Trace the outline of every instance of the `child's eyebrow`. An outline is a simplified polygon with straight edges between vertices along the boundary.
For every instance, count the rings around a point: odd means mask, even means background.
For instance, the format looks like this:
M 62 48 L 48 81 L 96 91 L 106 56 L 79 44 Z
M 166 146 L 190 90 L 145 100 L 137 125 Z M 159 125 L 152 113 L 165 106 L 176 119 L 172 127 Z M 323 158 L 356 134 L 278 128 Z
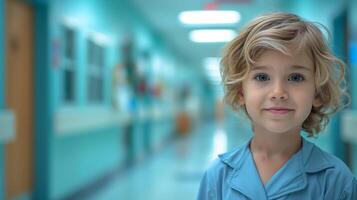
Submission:
M 268 69 L 268 67 L 266 66 L 253 66 L 252 69 L 252 71 L 257 70 L 261 70 Z
M 310 73 L 311 69 L 309 67 L 301 65 L 293 65 L 289 67 L 290 69 L 297 70 L 302 70 L 309 71 Z M 252 71 L 259 70 L 266 70 L 270 68 L 267 66 L 253 66 L 252 69 Z
M 309 67 L 301 65 L 293 65 L 289 68 L 296 69 L 298 69 L 305 70 L 310 72 L 311 70 Z

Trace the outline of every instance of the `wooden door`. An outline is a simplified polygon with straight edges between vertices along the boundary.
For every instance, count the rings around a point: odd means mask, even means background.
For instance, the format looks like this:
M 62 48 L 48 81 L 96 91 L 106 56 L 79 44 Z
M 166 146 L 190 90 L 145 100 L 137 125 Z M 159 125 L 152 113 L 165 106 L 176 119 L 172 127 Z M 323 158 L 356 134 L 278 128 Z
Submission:
M 6 198 L 9 199 L 32 192 L 33 178 L 33 144 L 34 140 L 33 129 L 33 70 L 33 53 L 34 49 L 33 40 L 33 12 L 30 6 L 21 1 L 11 0 L 6 0 L 6 17 L 5 21 L 6 35 L 6 49 L 5 84 L 6 106 L 14 111 L 16 118 L 16 139 L 7 144 L 5 150 L 5 176 Z

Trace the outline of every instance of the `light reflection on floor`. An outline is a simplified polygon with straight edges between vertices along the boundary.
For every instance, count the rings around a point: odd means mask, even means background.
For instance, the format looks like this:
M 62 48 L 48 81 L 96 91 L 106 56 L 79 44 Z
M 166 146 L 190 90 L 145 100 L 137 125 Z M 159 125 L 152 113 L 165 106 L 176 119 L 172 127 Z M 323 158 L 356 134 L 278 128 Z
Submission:
M 219 127 L 217 127 L 213 136 L 213 147 L 212 156 L 211 160 L 213 160 L 217 158 L 217 154 L 218 155 L 227 151 L 227 134 L 223 128 Z

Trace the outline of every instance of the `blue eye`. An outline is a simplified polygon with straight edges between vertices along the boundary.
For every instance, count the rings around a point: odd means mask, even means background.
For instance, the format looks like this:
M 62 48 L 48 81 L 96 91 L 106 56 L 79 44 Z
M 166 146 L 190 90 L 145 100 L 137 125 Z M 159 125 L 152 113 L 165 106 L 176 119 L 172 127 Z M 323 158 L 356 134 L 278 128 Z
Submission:
M 254 79 L 258 81 L 266 81 L 270 80 L 269 76 L 266 74 L 260 73 L 262 74 L 258 74 L 254 76 Z
M 300 82 L 305 80 L 304 76 L 303 76 L 299 74 L 293 74 L 289 76 L 288 80 L 291 81 L 296 82 Z

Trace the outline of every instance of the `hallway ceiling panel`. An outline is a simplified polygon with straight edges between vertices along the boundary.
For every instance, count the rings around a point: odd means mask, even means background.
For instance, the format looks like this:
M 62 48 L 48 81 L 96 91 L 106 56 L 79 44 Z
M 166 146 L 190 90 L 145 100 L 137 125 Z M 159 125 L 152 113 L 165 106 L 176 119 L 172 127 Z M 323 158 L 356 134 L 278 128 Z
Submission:
M 197 0 L 143 0 L 131 0 L 132 4 L 136 7 L 143 16 L 154 28 L 161 37 L 173 47 L 175 51 L 179 53 L 185 60 L 194 65 L 201 65 L 203 58 L 220 56 L 224 43 L 193 43 L 189 38 L 189 32 L 194 29 L 201 28 L 230 28 L 238 31 L 243 26 L 251 19 L 263 13 L 274 11 L 290 10 L 293 8 L 299 12 L 305 12 L 312 6 L 306 5 L 309 1 L 299 1 L 293 0 L 291 1 L 279 0 Z M 178 16 L 182 11 L 195 10 L 204 10 L 208 5 L 212 7 L 218 5 L 215 9 L 218 10 L 234 10 L 240 12 L 241 16 L 241 21 L 236 24 L 231 25 L 209 26 L 202 26 L 184 25 L 180 23 Z M 325 4 L 317 0 L 313 3 L 322 6 Z M 329 4 L 330 4 L 332 0 L 328 0 Z M 322 12 L 318 14 L 324 16 Z

